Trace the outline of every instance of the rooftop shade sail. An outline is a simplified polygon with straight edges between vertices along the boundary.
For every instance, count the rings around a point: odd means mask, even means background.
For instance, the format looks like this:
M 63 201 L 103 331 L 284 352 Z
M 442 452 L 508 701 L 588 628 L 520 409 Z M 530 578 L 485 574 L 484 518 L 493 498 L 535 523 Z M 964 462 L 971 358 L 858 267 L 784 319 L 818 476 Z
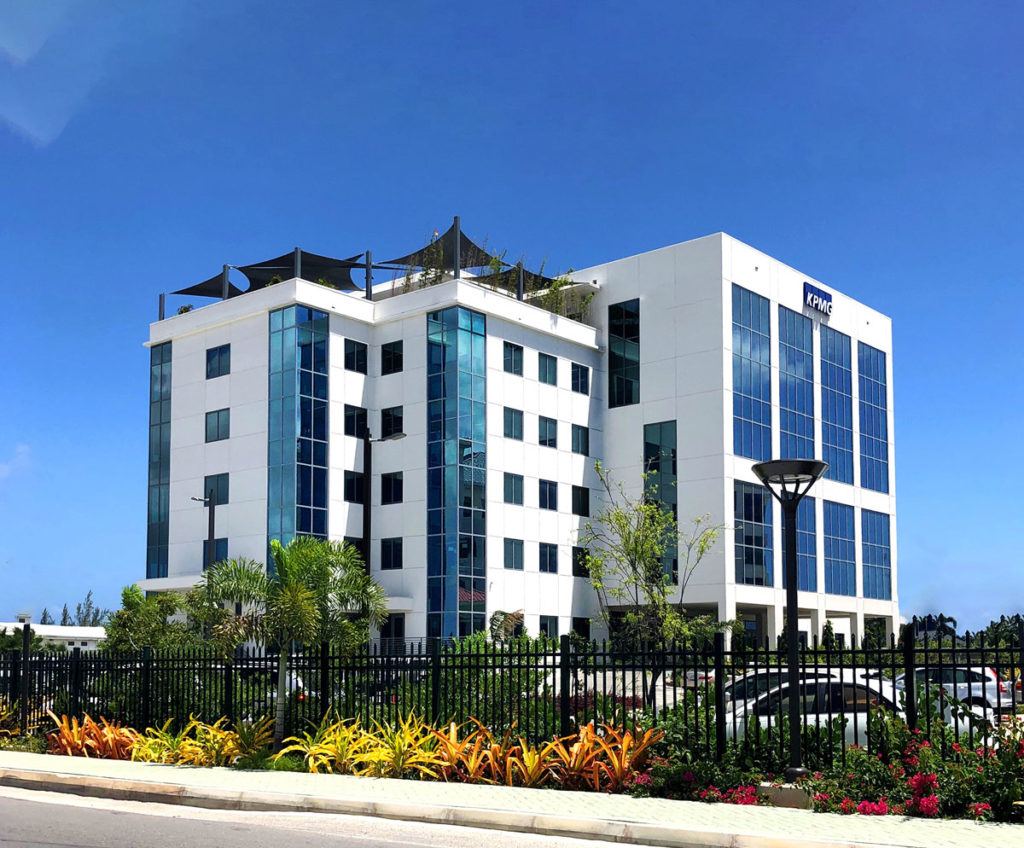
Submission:
M 345 291 L 361 290 L 362 286 L 356 285 L 350 276 L 353 267 L 366 267 L 357 263 L 363 254 L 359 254 L 349 259 L 336 259 L 299 250 L 300 268 L 297 276 L 295 266 L 296 252 L 292 251 L 282 256 L 237 268 L 249 279 L 249 292 L 268 286 L 275 276 L 283 280 L 298 276 L 303 279 L 315 282 L 323 280 L 335 288 Z
M 421 268 L 430 260 L 431 254 L 440 244 L 441 250 L 440 268 L 445 269 L 455 269 L 456 227 L 454 223 L 446 232 L 429 245 L 412 253 L 387 261 L 384 265 Z M 500 257 L 493 256 L 471 241 L 465 234 L 459 232 L 459 268 L 479 268 L 488 266 L 493 261 L 501 262 Z
M 519 267 L 512 267 L 493 274 L 481 274 L 476 279 L 481 283 L 513 291 L 517 290 L 519 277 Z M 554 279 L 523 269 L 523 282 L 525 291 L 529 292 L 547 289 L 554 283 Z
M 202 282 L 178 291 L 172 292 L 174 295 L 197 296 L 216 298 L 221 298 L 223 293 L 222 286 L 222 272 Z M 241 294 L 241 290 L 229 282 L 228 295 L 231 297 Z

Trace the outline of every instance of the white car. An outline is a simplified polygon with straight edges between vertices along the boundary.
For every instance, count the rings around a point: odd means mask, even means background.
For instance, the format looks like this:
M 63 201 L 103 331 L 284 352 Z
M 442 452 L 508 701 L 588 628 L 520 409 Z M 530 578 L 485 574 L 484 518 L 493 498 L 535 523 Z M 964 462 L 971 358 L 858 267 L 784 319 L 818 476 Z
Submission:
M 914 676 L 918 689 L 926 684 L 930 687 L 937 687 L 941 693 L 952 696 L 969 707 L 977 714 L 989 711 L 997 714 L 1012 709 L 1014 699 L 1008 683 L 999 677 L 996 671 L 987 667 L 947 667 L 928 668 L 915 668 Z M 906 685 L 905 674 L 900 674 L 896 679 L 896 684 L 901 690 Z
M 777 726 L 781 716 L 787 716 L 792 689 L 801 700 L 801 724 L 810 727 L 827 725 L 832 719 L 845 718 L 845 744 L 866 744 L 868 736 L 868 719 L 871 708 L 881 706 L 900 715 L 898 691 L 892 682 L 881 680 L 859 679 L 853 674 L 846 674 L 844 680 L 829 676 L 807 677 L 794 687 L 787 683 L 776 686 L 752 701 L 735 701 L 725 714 L 726 734 L 732 738 L 740 738 L 745 732 L 749 718 L 754 717 L 762 727 Z
M 784 666 L 763 668 L 740 675 L 724 687 L 724 697 L 727 708 L 734 702 L 741 703 L 752 701 L 789 680 L 788 668 Z M 801 678 L 809 679 L 816 678 L 829 678 L 840 681 L 858 681 L 883 680 L 875 671 L 862 669 L 808 667 L 801 671 Z

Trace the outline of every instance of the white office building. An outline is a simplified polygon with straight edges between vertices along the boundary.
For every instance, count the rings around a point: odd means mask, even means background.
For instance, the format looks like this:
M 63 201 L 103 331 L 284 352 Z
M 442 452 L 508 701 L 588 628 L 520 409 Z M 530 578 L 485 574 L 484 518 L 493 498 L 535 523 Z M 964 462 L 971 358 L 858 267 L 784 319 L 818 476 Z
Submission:
M 704 513 L 725 530 L 685 587 L 687 610 L 743 620 L 752 638 L 779 633 L 784 603 L 781 512 L 751 471 L 752 462 L 781 457 L 825 459 L 831 468 L 801 505 L 798 520 L 800 630 L 819 636 L 827 618 L 839 635 L 861 637 L 867 619 L 881 619 L 889 633 L 897 621 L 891 322 L 886 316 L 722 233 L 575 272 L 568 287 L 514 268 L 488 275 L 488 256 L 460 233 L 457 225 L 428 248 L 378 266 L 369 293 L 351 275 L 366 276 L 369 257 L 338 261 L 300 251 L 237 269 L 250 283 L 243 293 L 223 274 L 178 293 L 221 299 L 150 325 L 151 407 L 147 575 L 139 584 L 148 591 L 188 588 L 211 556 L 266 560 L 269 539 L 308 534 L 359 543 L 388 596 L 392 614 L 382 637 L 459 636 L 485 628 L 493 612 L 523 610 L 527 632 L 603 634 L 596 598 L 583 571 L 577 531 L 602 506 L 595 460 L 637 495 L 644 467 L 658 471 L 660 498 L 675 502 L 682 528 Z M 209 551 L 209 512 L 200 501 L 214 492 L 214 547 Z

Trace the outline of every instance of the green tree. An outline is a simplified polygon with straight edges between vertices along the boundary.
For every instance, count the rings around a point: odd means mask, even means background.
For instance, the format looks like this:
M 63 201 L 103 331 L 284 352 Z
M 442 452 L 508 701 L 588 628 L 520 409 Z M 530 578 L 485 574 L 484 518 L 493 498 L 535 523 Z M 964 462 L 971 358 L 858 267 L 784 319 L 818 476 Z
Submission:
M 70 626 L 74 624 L 74 621 L 69 611 L 67 604 L 64 604 L 62 611 L 60 625 L 63 626 Z
M 295 642 L 305 646 L 326 642 L 339 646 L 341 652 L 349 652 L 366 643 L 370 626 L 381 626 L 387 617 L 386 593 L 367 573 L 357 549 L 349 544 L 299 537 L 284 547 L 276 540 L 270 543 L 275 568 L 270 573 L 260 563 L 243 559 L 226 560 L 215 564 L 205 573 L 198 590 L 212 602 L 218 604 L 240 602 L 245 612 L 217 626 L 219 633 L 237 641 L 251 639 L 279 653 L 279 661 L 274 739 L 278 749 L 284 736 L 287 669 L 290 646 Z
M 101 626 L 108 617 L 112 614 L 111 610 L 96 606 L 93 599 L 93 593 L 90 589 L 82 602 L 77 604 L 74 616 L 74 624 L 78 626 L 86 626 L 90 627 Z
M 39 624 L 44 625 L 50 625 L 54 624 L 54 620 L 48 609 L 49 608 L 44 608 L 41 615 Z
M 120 651 L 139 650 L 146 646 L 159 650 L 177 649 L 200 646 L 203 642 L 193 623 L 179 615 L 186 606 L 186 597 L 176 592 L 160 592 L 147 596 L 137 585 L 131 584 L 122 590 L 122 607 L 110 614 L 105 623 L 106 637 L 100 648 L 105 651 Z
M 722 527 L 713 525 L 707 515 L 694 519 L 686 534 L 681 532 L 670 507 L 648 495 L 654 487 L 654 472 L 642 474 L 644 495 L 637 497 L 628 493 L 599 462 L 594 465 L 604 490 L 605 504 L 580 530 L 579 545 L 587 550 L 587 564 L 591 583 L 599 600 L 601 615 L 611 630 L 613 613 L 622 614 L 615 621 L 616 637 L 632 648 L 650 640 L 678 641 L 708 638 L 728 623 L 720 623 L 709 617 L 687 616 L 684 595 L 689 579 L 704 557 L 717 541 Z M 678 574 L 669 573 L 665 567 L 666 553 L 672 549 L 678 552 Z

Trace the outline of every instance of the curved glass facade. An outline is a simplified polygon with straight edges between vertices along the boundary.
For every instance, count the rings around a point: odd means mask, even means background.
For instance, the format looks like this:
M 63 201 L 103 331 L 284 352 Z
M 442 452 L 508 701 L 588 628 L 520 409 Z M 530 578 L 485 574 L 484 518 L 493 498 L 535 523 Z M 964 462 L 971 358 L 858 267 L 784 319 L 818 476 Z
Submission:
M 485 629 L 486 592 L 486 316 L 461 307 L 452 307 L 427 314 L 427 638 L 462 637 Z
M 327 313 L 296 305 L 270 312 L 269 368 L 268 497 L 267 536 L 286 545 L 298 534 L 327 538 L 328 482 L 328 318 Z

